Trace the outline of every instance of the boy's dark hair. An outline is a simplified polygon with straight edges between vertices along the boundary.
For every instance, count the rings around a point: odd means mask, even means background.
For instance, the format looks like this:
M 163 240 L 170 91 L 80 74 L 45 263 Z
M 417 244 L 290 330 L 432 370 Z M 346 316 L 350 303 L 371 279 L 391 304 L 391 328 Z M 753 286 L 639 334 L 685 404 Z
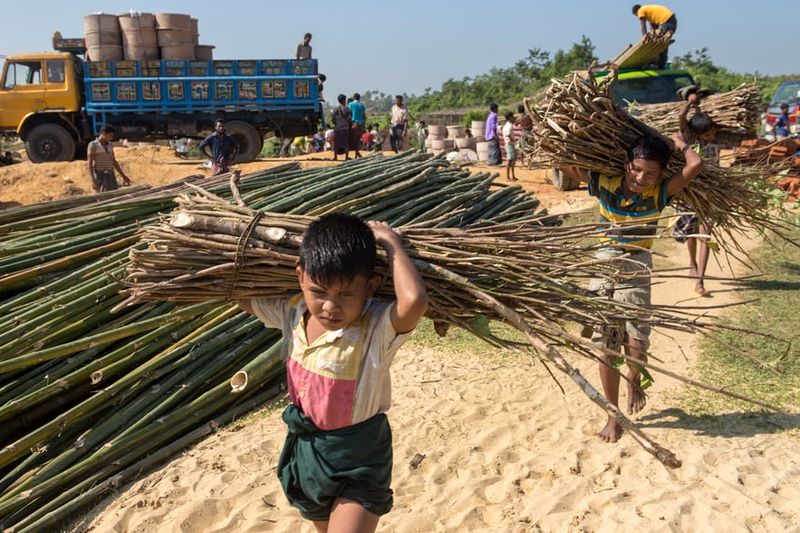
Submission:
M 322 74 L 319 74 L 318 77 L 319 81 L 325 82 L 327 79 L 326 75 Z
M 403 100 L 403 96 L 401 95 L 395 95 L 395 99 L 398 99 Z
M 345 213 L 335 212 L 323 216 L 310 224 L 304 234 L 299 250 L 299 265 L 312 281 L 326 288 L 336 281 L 352 281 L 357 275 L 372 276 L 376 258 L 376 244 L 373 232 L 367 224 L 359 217 Z
M 353 98 L 356 101 L 360 101 L 361 97 L 362 96 L 358 93 L 354 93 Z
M 780 103 L 780 109 L 788 111 L 789 107 L 790 106 L 786 103 L 782 103 L 781 105 Z
M 114 134 L 116 133 L 116 129 L 111 125 L 106 124 L 101 127 L 100 132 L 101 133 L 110 134 Z
M 524 105 L 520 104 L 519 106 L 518 104 L 517 112 L 521 114 L 525 113 L 525 109 Z
M 214 123 L 216 127 L 217 124 L 223 124 L 224 126 L 225 122 L 224 119 L 218 118 L 220 119 L 216 119 Z
M 688 122 L 688 126 L 692 133 L 697 134 L 697 135 L 707 133 L 716 127 L 716 126 L 713 120 L 707 113 L 701 112 L 696 112 Z
M 347 99 L 346 95 L 342 94 L 339 94 L 337 98 L 337 101 L 341 104 L 345 104 L 347 100 Z
M 490 111 L 495 112 L 499 111 L 498 110 L 498 104 L 494 103 L 490 104 Z
M 514 116 L 512 112 L 509 112 L 505 113 L 505 118 L 511 120 L 509 119 L 513 119 Z
M 420 123 L 420 125 L 424 127 L 425 125 L 426 127 L 426 122 L 423 120 L 421 120 Z
M 312 34 L 310 33 L 305 33 L 304 38 L 305 39 L 312 38 Z
M 668 143 L 659 137 L 651 135 L 644 135 L 638 139 L 628 151 L 629 161 L 640 159 L 650 160 L 658 162 L 662 169 L 666 168 L 671 156 L 672 151 Z
M 638 16 L 638 12 L 640 8 L 641 10 L 641 5 L 639 4 L 634 4 L 632 8 L 632 13 L 636 16 Z

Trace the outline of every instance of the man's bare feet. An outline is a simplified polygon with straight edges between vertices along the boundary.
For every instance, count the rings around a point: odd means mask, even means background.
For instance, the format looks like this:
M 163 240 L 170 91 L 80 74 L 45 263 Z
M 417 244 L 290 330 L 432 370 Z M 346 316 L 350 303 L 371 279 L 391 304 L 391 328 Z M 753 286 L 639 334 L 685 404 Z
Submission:
M 629 374 L 628 378 L 629 380 L 627 384 L 628 388 L 628 414 L 636 414 L 642 410 L 646 404 L 646 396 L 640 385 L 640 375 L 638 372 L 634 374 Z
M 695 292 L 702 297 L 704 297 L 709 296 L 709 292 L 704 288 L 704 284 L 702 282 L 698 282 L 695 287 Z
M 618 441 L 623 431 L 622 429 L 614 417 L 609 416 L 607 424 L 597 435 L 602 441 L 609 443 L 613 443 Z

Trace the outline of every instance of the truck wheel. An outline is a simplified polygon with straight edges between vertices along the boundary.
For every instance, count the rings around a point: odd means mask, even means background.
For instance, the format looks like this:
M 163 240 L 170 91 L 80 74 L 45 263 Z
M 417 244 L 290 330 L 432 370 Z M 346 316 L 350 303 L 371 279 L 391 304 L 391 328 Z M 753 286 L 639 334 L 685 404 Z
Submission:
M 233 162 L 236 163 L 248 162 L 256 159 L 262 149 L 263 143 L 263 138 L 259 132 L 249 123 L 242 121 L 233 121 L 225 123 L 226 133 L 233 137 L 239 143 L 240 149 L 238 154 Z
M 29 159 L 35 163 L 65 161 L 72 161 L 74 157 L 76 148 L 75 141 L 66 129 L 56 124 L 41 124 L 33 128 L 27 136 L 26 141 L 26 149 Z
M 579 183 L 568 176 L 558 169 L 551 169 L 550 176 L 552 182 L 557 191 L 569 191 L 578 189 Z

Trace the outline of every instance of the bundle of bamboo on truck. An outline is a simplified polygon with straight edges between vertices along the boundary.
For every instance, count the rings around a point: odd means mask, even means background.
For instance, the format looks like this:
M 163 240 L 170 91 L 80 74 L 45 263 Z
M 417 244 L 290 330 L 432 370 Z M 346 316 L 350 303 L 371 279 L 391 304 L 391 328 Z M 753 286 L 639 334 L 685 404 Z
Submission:
M 664 33 L 647 32 L 637 43 L 629 45 L 620 54 L 610 61 L 620 69 L 642 67 L 655 62 L 662 53 L 667 50 L 672 40 L 672 34 Z
M 702 99 L 700 105 L 691 109 L 687 118 L 691 119 L 692 115 L 699 110 L 708 114 L 715 123 L 718 137 L 729 141 L 738 138 L 755 136 L 759 124 L 762 106 L 759 87 L 754 83 L 743 84 L 731 91 L 713 94 Z M 684 102 L 672 102 L 656 104 L 639 104 L 633 101 L 628 108 L 628 112 L 636 118 L 657 130 L 664 135 L 670 135 L 679 131 L 678 113 Z
M 553 80 L 544 101 L 525 100 L 527 112 L 532 116 L 537 126 L 534 134 L 530 136 L 528 150 L 541 166 L 548 168 L 574 167 L 611 176 L 618 176 L 624 173 L 628 158 L 627 149 L 643 134 L 661 135 L 657 130 L 632 117 L 613 102 L 606 85 L 599 85 L 590 78 L 575 74 L 568 77 Z M 723 168 L 705 161 L 702 173 L 672 199 L 672 205 L 680 211 L 696 213 L 700 218 L 714 223 L 712 232 L 718 244 L 740 260 L 748 255 L 736 240 L 742 231 L 753 230 L 767 237 L 787 238 L 785 233 L 794 227 L 789 218 L 782 216 L 780 207 L 775 206 L 774 186 L 768 181 L 773 169 L 766 166 L 747 166 Z M 685 163 L 683 153 L 673 153 L 664 175 L 668 176 L 682 169 Z

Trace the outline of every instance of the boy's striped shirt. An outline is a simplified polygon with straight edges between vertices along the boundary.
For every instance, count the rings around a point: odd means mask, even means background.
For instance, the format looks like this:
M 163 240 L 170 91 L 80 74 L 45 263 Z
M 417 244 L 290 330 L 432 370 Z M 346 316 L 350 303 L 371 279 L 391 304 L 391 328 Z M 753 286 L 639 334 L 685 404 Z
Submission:
M 651 248 L 658 224 L 657 219 L 668 203 L 666 180 L 661 180 L 651 188 L 629 198 L 624 195 L 622 186 L 623 176 L 613 178 L 594 172 L 589 172 L 589 194 L 597 198 L 599 207 L 600 221 L 605 223 L 638 222 L 646 225 L 642 227 L 621 228 L 616 230 L 609 230 L 606 235 L 606 240 L 611 246 L 622 247 Z

